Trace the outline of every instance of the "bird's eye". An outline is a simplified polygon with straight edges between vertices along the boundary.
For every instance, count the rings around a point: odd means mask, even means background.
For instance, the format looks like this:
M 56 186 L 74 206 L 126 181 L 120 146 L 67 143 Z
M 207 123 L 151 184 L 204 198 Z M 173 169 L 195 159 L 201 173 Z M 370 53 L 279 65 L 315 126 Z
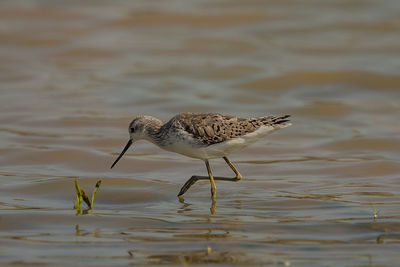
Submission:
M 135 130 L 134 127 L 131 127 L 130 129 L 131 133 L 134 133 Z

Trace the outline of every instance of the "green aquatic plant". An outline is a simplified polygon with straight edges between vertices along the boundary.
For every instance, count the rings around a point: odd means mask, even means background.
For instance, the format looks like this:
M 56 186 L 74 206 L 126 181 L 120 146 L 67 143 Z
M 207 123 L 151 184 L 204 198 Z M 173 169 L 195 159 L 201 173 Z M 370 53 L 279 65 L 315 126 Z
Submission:
M 376 221 L 377 220 L 379 211 L 374 207 L 376 206 L 372 206 L 373 210 L 373 218 L 375 223 Z
M 79 186 L 77 177 L 76 179 L 75 177 L 76 200 L 76 202 L 74 202 L 74 209 L 78 212 L 76 213 L 80 213 L 81 209 L 82 201 L 85 202 L 88 207 L 88 210 L 92 210 L 93 209 L 94 201 L 95 196 L 101 184 L 101 180 L 98 180 L 93 191 L 91 200 L 90 201 L 84 190 Z

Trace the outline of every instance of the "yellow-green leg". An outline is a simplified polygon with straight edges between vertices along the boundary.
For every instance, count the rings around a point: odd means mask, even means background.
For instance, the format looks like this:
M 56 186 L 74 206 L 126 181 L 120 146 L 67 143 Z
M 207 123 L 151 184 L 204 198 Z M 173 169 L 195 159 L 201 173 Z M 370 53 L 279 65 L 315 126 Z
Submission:
M 210 167 L 208 160 L 206 160 L 206 164 L 208 172 L 209 172 L 209 176 L 203 176 L 193 175 L 182 187 L 178 195 L 178 197 L 180 197 L 194 184 L 199 180 L 206 180 L 210 179 L 211 182 L 211 177 L 212 177 L 213 182 L 210 183 L 214 183 L 214 187 L 215 189 L 215 184 L 214 180 L 217 180 L 232 181 L 236 182 L 242 179 L 242 176 L 236 168 L 229 160 L 227 157 L 222 157 L 225 161 L 230 167 L 236 175 L 236 176 L 232 178 L 228 177 L 215 177 L 212 175 Z
M 234 172 L 236 175 L 236 177 L 231 180 L 233 181 L 237 181 L 243 178 L 242 177 L 242 176 L 233 164 L 232 164 L 227 157 L 223 157 L 223 158 L 225 161 L 230 167 Z
M 211 185 L 211 195 L 214 200 L 216 197 L 216 187 L 214 179 L 209 162 L 208 160 L 205 160 L 205 162 L 208 173 Z

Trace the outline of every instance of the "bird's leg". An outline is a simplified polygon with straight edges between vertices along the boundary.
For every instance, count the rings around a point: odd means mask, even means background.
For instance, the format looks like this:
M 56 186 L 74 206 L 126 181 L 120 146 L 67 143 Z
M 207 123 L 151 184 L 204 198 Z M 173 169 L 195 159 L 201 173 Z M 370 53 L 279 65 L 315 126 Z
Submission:
M 178 197 L 180 197 L 194 184 L 199 180 L 208 180 L 210 179 L 209 176 L 203 176 L 193 175 L 182 187 L 178 195 Z M 236 168 L 229 160 L 227 157 L 223 157 L 223 158 L 225 161 L 230 167 L 234 172 L 236 175 L 237 176 L 232 178 L 228 177 L 217 177 L 219 176 L 214 177 L 213 176 L 214 180 L 233 181 L 235 182 L 240 180 L 242 177 L 242 176 Z
M 216 197 L 216 187 L 214 179 L 209 162 L 208 160 L 205 160 L 205 162 L 207 169 L 211 185 L 211 196 L 214 201 Z
M 222 158 L 225 160 L 225 161 L 230 167 L 234 172 L 236 175 L 236 177 L 232 178 L 231 177 L 231 181 L 237 181 L 243 178 L 242 177 L 242 176 L 233 164 L 233 163 L 229 161 L 229 160 L 226 156 Z
M 207 179 L 208 181 L 209 177 L 207 176 L 201 176 L 193 175 L 182 187 L 178 195 L 178 197 L 182 196 L 191 186 L 199 180 L 203 180 Z
M 214 198 L 212 198 L 212 201 L 210 209 L 211 214 L 215 214 L 216 212 L 216 199 Z

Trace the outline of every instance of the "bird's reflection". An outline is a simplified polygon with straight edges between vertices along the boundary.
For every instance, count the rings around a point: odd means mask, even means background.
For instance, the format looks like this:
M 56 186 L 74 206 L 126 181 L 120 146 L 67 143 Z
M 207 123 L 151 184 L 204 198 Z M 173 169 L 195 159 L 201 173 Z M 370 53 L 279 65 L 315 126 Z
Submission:
M 183 204 L 181 208 L 178 211 L 178 213 L 183 213 L 183 212 L 192 210 L 193 209 L 189 208 L 192 204 L 185 202 L 185 200 L 183 196 L 178 196 L 178 198 L 179 202 Z M 210 212 L 212 215 L 216 214 L 216 205 L 217 203 L 216 198 L 211 198 L 211 203 Z

